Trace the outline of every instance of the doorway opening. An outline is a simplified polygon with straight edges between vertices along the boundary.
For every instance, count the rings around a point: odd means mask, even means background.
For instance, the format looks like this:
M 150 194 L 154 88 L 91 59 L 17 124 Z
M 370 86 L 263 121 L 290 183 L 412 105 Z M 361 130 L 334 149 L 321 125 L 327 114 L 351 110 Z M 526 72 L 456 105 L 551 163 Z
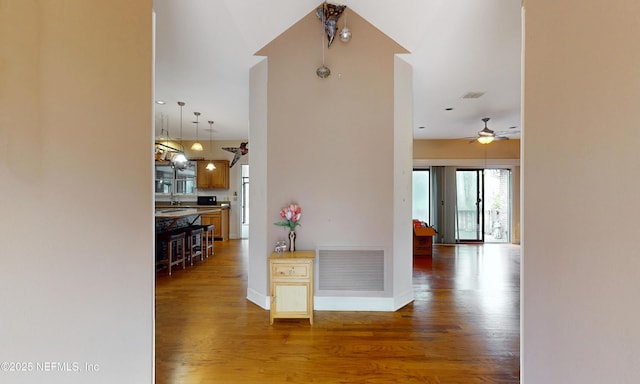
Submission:
M 241 199 L 240 216 L 241 220 L 240 227 L 240 238 L 245 239 L 249 237 L 249 165 L 244 163 L 241 167 Z

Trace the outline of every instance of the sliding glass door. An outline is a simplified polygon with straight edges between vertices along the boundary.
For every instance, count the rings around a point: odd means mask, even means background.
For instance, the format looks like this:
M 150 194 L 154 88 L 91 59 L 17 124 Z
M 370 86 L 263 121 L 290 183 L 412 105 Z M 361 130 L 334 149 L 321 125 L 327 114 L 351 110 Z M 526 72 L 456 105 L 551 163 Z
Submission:
M 465 169 L 456 171 L 456 241 L 461 242 L 480 242 L 484 241 L 484 232 L 483 209 L 484 192 L 483 173 L 483 169 Z

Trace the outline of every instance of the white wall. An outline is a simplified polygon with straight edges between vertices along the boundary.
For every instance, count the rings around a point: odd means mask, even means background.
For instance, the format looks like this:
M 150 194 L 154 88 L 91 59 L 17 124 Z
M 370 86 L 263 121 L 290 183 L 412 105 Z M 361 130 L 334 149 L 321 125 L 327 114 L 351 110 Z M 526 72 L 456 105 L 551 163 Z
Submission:
M 637 304 L 640 292 L 638 239 L 640 235 L 640 128 L 640 51 L 637 46 L 640 33 L 640 5 L 637 0 L 586 0 L 579 3 L 553 0 L 536 0 L 525 3 L 525 76 L 522 172 L 523 181 L 522 230 L 522 382 L 526 384 L 569 383 L 636 383 L 640 374 L 640 308 Z
M 4 218 L 0 221 L 0 302 L 2 306 L 0 318 L 0 361 L 31 363 L 32 372 L 0 372 L 0 382 L 8 383 L 151 383 L 153 374 L 153 261 L 152 108 L 152 2 L 116 0 L 108 2 L 69 1 L 61 2 L 4 1 L 0 14 L 0 116 L 0 210 Z M 85 364 L 98 365 L 98 372 L 87 372 Z M 43 367 L 42 362 L 63 363 Z
M 268 60 L 263 60 L 250 69 L 250 115 L 249 138 L 253 146 L 249 162 L 251 183 L 249 195 L 249 207 L 251 214 L 249 230 L 249 262 L 247 296 L 249 300 L 264 308 L 269 308 L 268 269 L 266 256 L 270 254 L 270 246 L 267 242 L 267 233 L 266 229 L 271 223 L 267 215 L 267 111 Z
M 251 126 L 252 135 L 257 129 L 267 129 L 262 142 L 251 137 L 253 146 L 266 146 L 265 159 L 250 158 L 265 164 L 266 222 L 256 222 L 252 207 L 251 243 L 255 243 L 254 231 L 267 230 L 266 242 L 249 250 L 263 250 L 263 255 L 253 255 L 261 268 L 277 240 L 284 239 L 287 233 L 284 229 L 273 225 L 279 219 L 278 210 L 294 201 L 302 206 L 301 226 L 297 230 L 297 248 L 314 250 L 319 247 L 357 247 L 361 249 L 385 249 L 387 278 L 382 296 L 386 310 L 393 310 L 395 292 L 393 279 L 394 251 L 394 134 L 394 54 L 406 51 L 352 11 L 349 15 L 350 27 L 358 30 L 361 37 L 346 44 L 336 41 L 325 55 L 334 74 L 324 80 L 316 76 L 315 71 L 321 63 L 321 47 L 319 43 L 318 18 L 311 12 L 256 54 L 268 57 L 267 128 L 262 126 L 262 114 L 258 127 Z M 249 290 L 259 288 L 251 279 L 255 276 L 250 272 Z M 409 144 L 405 162 L 410 170 L 411 158 Z M 252 165 L 252 192 L 255 187 L 254 178 L 258 172 Z M 410 209 L 406 217 L 407 226 L 411 223 Z M 268 294 L 266 287 L 259 294 Z M 332 296 L 331 303 L 339 301 Z M 409 262 L 405 268 L 410 271 Z
M 394 154 L 393 229 L 393 284 L 394 299 L 393 310 L 398 309 L 414 299 L 412 274 L 413 270 L 413 230 L 412 215 L 412 164 L 413 142 L 413 71 L 411 65 L 399 57 L 395 57 L 394 62 Z

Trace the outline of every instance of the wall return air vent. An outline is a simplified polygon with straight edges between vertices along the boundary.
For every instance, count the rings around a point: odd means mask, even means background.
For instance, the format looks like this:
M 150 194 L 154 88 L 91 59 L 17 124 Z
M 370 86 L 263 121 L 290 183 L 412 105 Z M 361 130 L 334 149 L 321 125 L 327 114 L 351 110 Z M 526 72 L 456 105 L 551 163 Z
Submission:
M 317 257 L 318 259 L 318 290 L 321 291 L 380 292 L 384 291 L 384 250 L 378 249 L 335 249 L 319 248 Z

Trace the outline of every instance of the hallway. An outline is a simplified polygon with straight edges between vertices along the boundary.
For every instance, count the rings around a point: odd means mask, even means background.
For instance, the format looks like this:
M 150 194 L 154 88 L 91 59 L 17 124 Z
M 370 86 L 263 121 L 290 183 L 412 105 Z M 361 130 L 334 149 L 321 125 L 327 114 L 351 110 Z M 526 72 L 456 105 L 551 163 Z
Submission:
M 156 281 L 156 383 L 186 384 L 217 383 L 519 383 L 520 246 L 507 244 L 463 245 L 434 245 L 434 257 L 415 257 L 413 280 L 416 301 L 395 312 L 356 312 L 314 311 L 314 325 L 310 326 L 306 320 L 279 319 L 270 327 L 268 312 L 245 299 L 248 240 L 216 242 L 216 254 L 205 262 L 174 273 L 171 277 L 158 274 Z

